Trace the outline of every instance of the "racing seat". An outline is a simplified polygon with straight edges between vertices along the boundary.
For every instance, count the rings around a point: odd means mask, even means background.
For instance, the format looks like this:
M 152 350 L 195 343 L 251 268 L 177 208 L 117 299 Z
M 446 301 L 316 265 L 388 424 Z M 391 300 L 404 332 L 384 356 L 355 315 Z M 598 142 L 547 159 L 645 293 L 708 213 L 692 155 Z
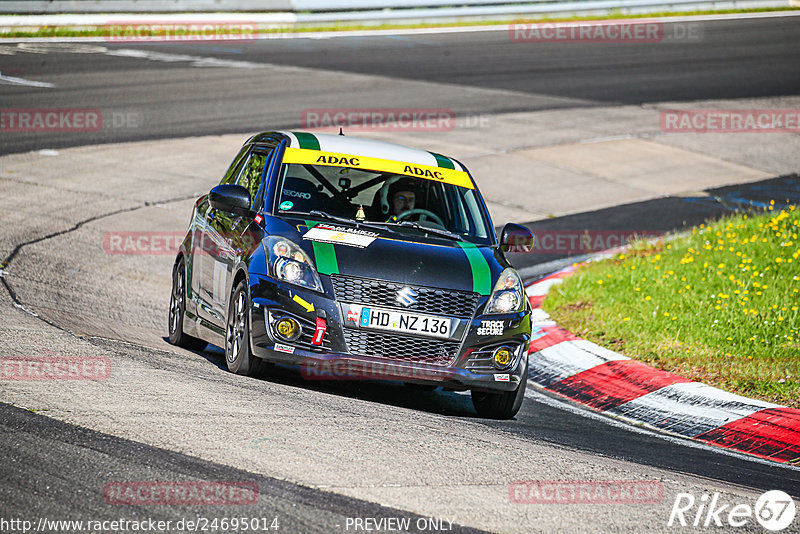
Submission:
M 330 197 L 318 190 L 317 186 L 307 179 L 294 177 L 287 177 L 284 181 L 282 190 L 280 192 L 280 203 L 290 201 L 293 205 L 292 210 L 307 212 L 314 210 L 325 210 Z

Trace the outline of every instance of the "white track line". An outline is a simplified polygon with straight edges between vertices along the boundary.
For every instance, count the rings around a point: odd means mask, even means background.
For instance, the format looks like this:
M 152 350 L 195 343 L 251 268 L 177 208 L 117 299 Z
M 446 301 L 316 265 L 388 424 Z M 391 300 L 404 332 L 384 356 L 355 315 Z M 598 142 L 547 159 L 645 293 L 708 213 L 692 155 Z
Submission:
M 31 87 L 52 88 L 56 85 L 51 83 L 45 82 L 39 82 L 11 76 L 5 76 L 0 73 L 0 84 L 13 85 L 27 86 Z

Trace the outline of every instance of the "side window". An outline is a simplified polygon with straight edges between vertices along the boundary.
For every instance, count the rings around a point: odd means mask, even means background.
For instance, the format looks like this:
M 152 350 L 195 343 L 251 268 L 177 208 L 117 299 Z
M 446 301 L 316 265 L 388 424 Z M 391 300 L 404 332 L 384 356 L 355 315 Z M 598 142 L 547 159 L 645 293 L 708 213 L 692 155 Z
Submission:
M 485 231 L 486 225 L 477 223 L 482 220 L 481 210 L 474 190 L 463 190 L 459 187 L 459 193 L 461 193 L 463 200 L 463 204 L 466 208 L 465 214 L 468 219 L 469 234 L 481 238 L 488 238 Z
M 243 167 L 238 179 L 236 183 L 246 188 L 250 193 L 251 201 L 255 201 L 260 188 L 265 165 L 268 160 L 271 153 L 257 152 L 253 152 Z
M 245 145 L 236 156 L 228 169 L 220 183 L 220 185 L 225 184 L 233 184 L 240 171 L 245 156 L 251 145 Z

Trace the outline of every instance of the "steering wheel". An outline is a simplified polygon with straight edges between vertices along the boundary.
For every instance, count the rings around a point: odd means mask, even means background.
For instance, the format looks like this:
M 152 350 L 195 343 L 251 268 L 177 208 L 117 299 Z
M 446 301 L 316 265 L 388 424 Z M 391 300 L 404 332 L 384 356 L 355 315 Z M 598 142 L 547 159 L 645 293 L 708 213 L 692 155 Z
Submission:
M 406 219 L 413 215 L 420 215 L 419 221 L 426 221 L 429 216 L 433 222 L 439 225 L 443 228 L 445 228 L 443 221 L 434 213 L 428 210 L 424 209 L 412 209 L 404 212 L 387 220 L 386 222 L 391 222 L 393 219 L 399 222 Z

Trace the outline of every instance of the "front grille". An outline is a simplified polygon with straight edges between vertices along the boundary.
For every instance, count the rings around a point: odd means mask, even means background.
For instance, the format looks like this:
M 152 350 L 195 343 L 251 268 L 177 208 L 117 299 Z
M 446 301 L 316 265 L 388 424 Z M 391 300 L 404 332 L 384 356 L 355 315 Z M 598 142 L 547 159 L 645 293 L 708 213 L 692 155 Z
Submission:
M 393 282 L 336 275 L 332 275 L 331 279 L 337 300 L 346 302 L 398 309 L 402 310 L 436 314 L 465 319 L 472 318 L 480 295 L 474 292 L 458 291 L 420 286 L 407 285 Z M 417 303 L 407 308 L 402 307 L 397 300 L 397 292 L 406 287 L 411 288 L 416 294 Z
M 344 329 L 344 335 L 350 354 L 375 357 L 407 362 L 444 366 L 448 365 L 456 358 L 460 346 L 460 342 L 431 340 L 414 337 L 363 331 L 351 329 Z

